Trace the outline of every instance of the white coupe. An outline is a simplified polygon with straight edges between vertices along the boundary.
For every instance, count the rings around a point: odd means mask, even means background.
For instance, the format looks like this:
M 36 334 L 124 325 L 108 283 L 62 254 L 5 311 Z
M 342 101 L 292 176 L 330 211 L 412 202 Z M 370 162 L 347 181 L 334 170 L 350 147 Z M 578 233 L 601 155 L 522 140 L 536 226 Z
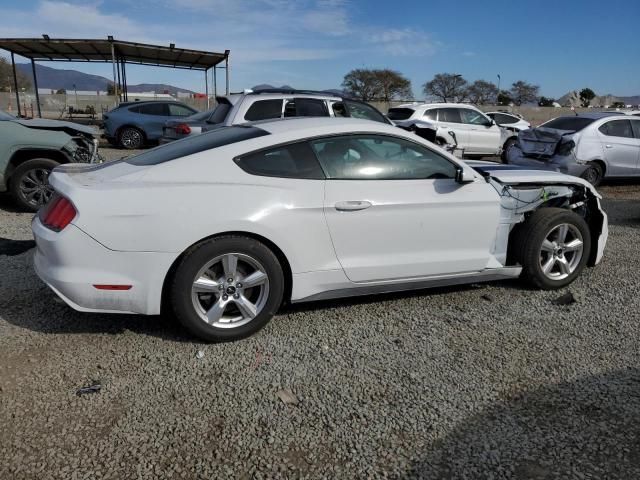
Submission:
M 586 266 L 600 262 L 609 230 L 597 191 L 584 180 L 555 172 L 530 170 L 484 162 L 462 162 L 431 143 L 405 131 L 380 123 L 356 119 L 304 118 L 229 127 L 158 147 L 136 156 L 97 166 L 69 165 L 56 168 L 49 181 L 57 193 L 32 221 L 37 247 L 34 261 L 37 274 L 68 304 L 79 311 L 159 314 L 164 306 L 170 306 L 178 319 L 196 336 L 211 341 L 237 339 L 253 333 L 268 323 L 284 301 L 295 302 L 520 277 L 543 289 L 561 288 L 574 280 Z

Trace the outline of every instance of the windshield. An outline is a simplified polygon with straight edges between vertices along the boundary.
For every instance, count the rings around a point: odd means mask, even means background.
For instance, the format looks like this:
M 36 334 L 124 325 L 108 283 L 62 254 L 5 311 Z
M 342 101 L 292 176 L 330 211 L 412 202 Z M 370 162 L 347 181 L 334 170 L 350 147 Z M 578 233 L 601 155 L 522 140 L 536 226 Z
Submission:
M 204 151 L 231 144 L 267 135 L 270 133 L 256 127 L 238 126 L 233 126 L 213 130 L 203 134 L 189 137 L 159 146 L 140 154 L 126 158 L 124 162 L 137 166 L 158 164 Z
M 541 127 L 576 132 L 584 128 L 595 121 L 596 119 L 573 116 L 574 117 L 569 116 L 565 117 L 560 117 L 549 121 L 541 125 Z
M 350 101 L 345 99 L 343 102 L 347 108 L 351 117 L 355 118 L 371 120 L 380 122 L 385 123 L 389 123 L 384 116 L 373 107 L 365 103 L 359 102 Z
M 15 120 L 15 117 L 11 115 L 10 114 L 0 110 L 0 121 L 5 120 Z
M 414 114 L 414 110 L 410 108 L 390 108 L 387 115 L 390 120 L 405 120 L 410 118 Z

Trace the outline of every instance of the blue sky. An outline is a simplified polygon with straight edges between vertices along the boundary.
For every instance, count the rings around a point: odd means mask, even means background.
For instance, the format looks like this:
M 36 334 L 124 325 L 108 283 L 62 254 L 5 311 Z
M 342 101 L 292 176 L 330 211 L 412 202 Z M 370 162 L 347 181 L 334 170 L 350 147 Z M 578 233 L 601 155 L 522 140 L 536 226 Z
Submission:
M 231 50 L 231 88 L 236 91 L 261 83 L 318 89 L 339 87 L 345 73 L 351 69 L 387 67 L 400 71 L 412 81 L 414 92 L 420 98 L 423 84 L 439 72 L 459 73 L 469 80 L 482 79 L 496 82 L 500 73 L 503 87 L 521 79 L 540 85 L 542 94 L 557 97 L 572 89 L 588 86 L 599 94 L 640 95 L 640 39 L 638 32 L 640 0 L 572 0 L 556 1 L 459 0 L 455 2 L 359 0 L 114 0 L 105 1 L 79 0 L 0 0 L 0 37 L 40 36 L 44 32 L 53 37 L 104 37 L 111 34 L 120 39 L 217 51 Z M 203 74 L 159 68 L 128 66 L 127 73 L 129 84 L 146 82 L 167 83 L 200 91 L 204 90 Z M 54 68 L 72 68 L 109 77 L 112 73 L 109 65 L 43 63 Z

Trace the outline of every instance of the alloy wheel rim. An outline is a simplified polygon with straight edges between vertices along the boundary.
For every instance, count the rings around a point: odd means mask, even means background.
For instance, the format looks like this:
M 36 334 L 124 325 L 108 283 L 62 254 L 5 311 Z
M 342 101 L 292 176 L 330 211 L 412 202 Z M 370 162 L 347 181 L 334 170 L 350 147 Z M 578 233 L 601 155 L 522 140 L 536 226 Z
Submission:
M 43 168 L 36 168 L 28 171 L 21 179 L 19 189 L 21 194 L 27 203 L 30 205 L 38 207 L 46 204 L 53 194 L 53 190 L 48 181 L 50 170 Z
M 589 183 L 594 184 L 598 181 L 600 176 L 596 168 L 594 167 L 590 167 L 587 172 L 587 177 L 586 179 Z
M 582 258 L 584 246 L 583 238 L 578 228 L 571 224 L 563 223 L 552 228 L 545 237 L 540 248 L 539 263 L 542 273 L 548 278 L 552 280 L 563 280 L 572 274 L 577 268 Z
M 121 140 L 124 146 L 130 147 L 139 145 L 141 140 L 141 136 L 139 132 L 132 129 L 128 129 L 123 132 Z
M 194 308 L 201 319 L 209 325 L 219 328 L 238 328 L 252 321 L 263 309 L 267 301 L 269 293 L 269 280 L 265 269 L 260 262 L 248 255 L 239 253 L 229 253 L 216 257 L 201 268 L 192 281 L 191 296 Z

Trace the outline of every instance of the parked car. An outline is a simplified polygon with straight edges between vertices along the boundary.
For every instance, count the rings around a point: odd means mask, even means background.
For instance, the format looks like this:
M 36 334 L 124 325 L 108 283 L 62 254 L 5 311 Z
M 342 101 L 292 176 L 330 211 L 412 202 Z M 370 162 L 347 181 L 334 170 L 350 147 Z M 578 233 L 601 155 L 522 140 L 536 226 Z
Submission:
M 166 143 L 192 135 L 196 135 L 220 127 L 270 119 L 298 117 L 350 117 L 367 119 L 384 123 L 390 123 L 388 119 L 374 107 L 364 102 L 327 92 L 284 89 L 266 89 L 258 91 L 247 91 L 243 94 L 217 97 L 217 106 L 213 109 L 182 119 L 169 120 L 165 124 L 160 143 Z
M 550 169 L 581 177 L 597 186 L 604 178 L 615 177 L 633 177 L 640 176 L 640 118 L 631 117 L 615 112 L 596 112 L 555 118 L 536 128 L 520 132 L 517 144 L 508 151 L 508 163 L 530 167 Z
M 43 119 L 20 119 L 0 110 L 0 192 L 9 191 L 20 208 L 29 211 L 35 211 L 49 200 L 52 191 L 48 182 L 48 177 L 52 169 L 61 164 L 78 162 L 91 163 L 99 159 L 97 139 L 93 128 L 69 122 Z
M 489 162 L 462 162 L 428 141 L 390 125 L 358 119 L 303 118 L 225 127 L 94 168 L 57 168 L 50 178 L 57 194 L 31 224 L 37 243 L 34 264 L 39 277 L 72 307 L 81 311 L 159 314 L 162 305 L 171 305 L 178 319 L 195 335 L 209 341 L 243 338 L 264 326 L 285 300 L 296 302 L 521 277 L 542 290 L 562 288 L 574 280 L 586 266 L 600 262 L 607 238 L 607 218 L 600 205 L 600 195 L 584 180 L 554 172 L 518 170 Z
M 490 118 L 474 106 L 466 104 L 442 103 L 425 104 L 413 103 L 390 108 L 387 115 L 394 124 L 404 129 L 413 131 L 420 136 L 430 140 L 434 126 L 436 130 L 435 141 L 438 145 L 457 144 L 467 157 L 478 157 L 500 155 L 508 141 L 516 136 L 515 132 L 501 128 Z M 451 135 L 451 131 L 455 134 L 455 138 Z
M 146 101 L 144 102 L 125 102 L 120 104 L 114 109 L 103 115 L 104 125 L 104 136 L 111 144 L 128 149 L 138 149 L 150 143 L 157 143 L 162 135 L 163 126 L 167 120 L 186 118 L 198 113 L 192 107 L 176 101 Z

